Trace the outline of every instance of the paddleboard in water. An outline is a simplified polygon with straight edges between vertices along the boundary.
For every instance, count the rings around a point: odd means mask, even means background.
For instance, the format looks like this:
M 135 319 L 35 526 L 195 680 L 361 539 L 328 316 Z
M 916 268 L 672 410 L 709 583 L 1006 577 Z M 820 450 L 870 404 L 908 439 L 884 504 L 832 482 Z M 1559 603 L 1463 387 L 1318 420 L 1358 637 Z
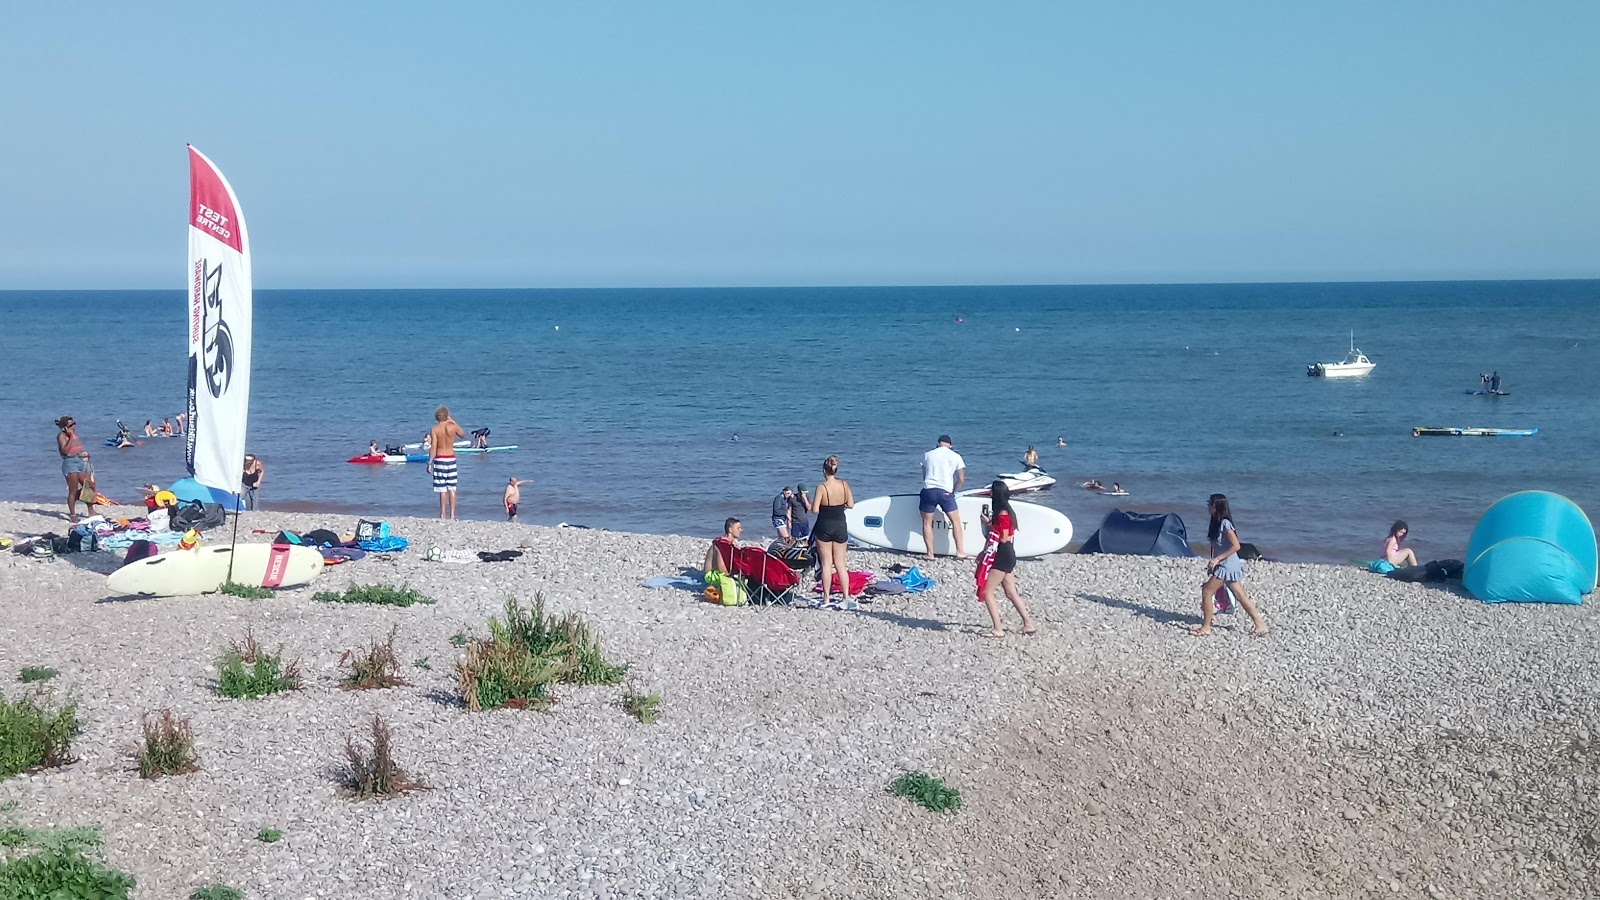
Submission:
M 195 595 L 216 592 L 229 577 L 230 559 L 232 566 L 231 580 L 236 583 L 272 588 L 309 584 L 323 570 L 325 563 L 318 550 L 303 546 L 251 543 L 234 546 L 210 545 L 190 550 L 172 550 L 125 565 L 108 577 L 107 588 L 115 594 L 164 597 Z
M 1465 391 L 1466 394 L 1480 396 L 1509 396 L 1510 391 L 1475 390 L 1470 389 Z
M 409 451 L 422 449 L 424 446 L 423 442 L 403 443 L 402 448 Z M 454 442 L 454 447 L 461 448 L 470 446 L 471 440 L 463 439 Z
M 1413 427 L 1413 436 L 1482 436 L 1525 437 L 1534 436 L 1539 433 L 1539 428 L 1525 429 L 1512 429 L 1469 427 Z
M 918 494 L 877 497 L 859 501 L 846 514 L 849 536 L 859 544 L 916 553 L 928 552 L 923 539 Z M 1072 536 L 1072 525 L 1067 516 L 1053 509 L 1014 499 L 1011 504 L 1018 518 L 1018 528 L 1014 544 L 1018 557 L 1034 557 L 1056 552 L 1066 547 Z M 985 538 L 979 518 L 988 499 L 974 496 L 956 496 L 966 552 L 974 557 L 983 549 Z M 954 555 L 956 551 L 948 520 L 941 511 L 934 518 L 934 552 L 938 555 Z
M 1125 491 L 1100 491 L 1099 493 L 1104 496 L 1120 497 L 1129 495 L 1129 492 Z
M 501 451 L 506 451 L 519 449 L 517 445 L 506 445 L 504 446 L 496 446 L 484 448 L 460 447 L 457 448 L 457 453 L 483 453 Z

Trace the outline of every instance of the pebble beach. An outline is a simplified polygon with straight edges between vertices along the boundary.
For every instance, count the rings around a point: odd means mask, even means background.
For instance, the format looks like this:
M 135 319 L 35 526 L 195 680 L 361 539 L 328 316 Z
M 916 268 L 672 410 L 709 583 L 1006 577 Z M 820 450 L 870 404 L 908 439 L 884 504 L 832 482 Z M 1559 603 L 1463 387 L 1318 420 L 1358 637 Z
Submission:
M 1021 562 L 1017 575 L 1042 631 L 990 641 L 968 563 L 852 550 L 851 568 L 877 571 L 917 563 L 940 584 L 927 594 L 877 597 L 859 612 L 710 606 L 689 590 L 642 588 L 641 581 L 700 564 L 703 539 L 479 522 L 392 518 L 411 550 L 329 568 L 314 585 L 254 601 L 218 595 L 163 599 L 107 597 L 103 576 L 118 564 L 112 554 L 65 554 L 53 563 L 0 553 L 0 682 L 8 699 L 32 689 L 15 681 L 22 666 L 53 666 L 52 696 L 77 700 L 83 727 L 70 765 L 0 781 L 0 798 L 20 825 L 101 827 L 107 863 L 137 877 L 136 899 L 167 900 L 214 882 L 241 888 L 247 898 L 754 897 L 836 898 L 1589 897 L 1600 895 L 1600 624 L 1595 606 L 1483 605 L 1452 586 L 1398 584 L 1349 566 L 1253 562 L 1247 578 L 1273 632 L 1257 641 L 1243 616 L 1221 616 L 1213 637 L 1193 638 L 1204 560 L 1062 555 Z M 538 592 L 554 610 L 580 612 L 637 689 L 663 694 L 660 722 L 646 726 L 624 713 L 618 687 L 560 688 L 553 709 L 468 712 L 456 696 L 454 634 L 480 635 L 511 595 L 530 602 Z M 216 693 L 216 657 L 247 631 L 301 663 L 304 688 L 258 700 L 228 700 Z M 392 726 L 396 759 L 428 789 L 380 801 L 352 801 L 340 786 L 346 738 L 362 737 L 375 714 Z M 168 708 L 192 720 L 201 771 L 145 782 L 132 762 L 143 713 Z M 408 685 L 374 692 L 341 689 L 339 656 L 395 629 Z M 312 602 L 313 592 L 374 583 L 412 586 L 438 602 L 396 609 Z M 926 770 L 962 792 L 962 809 L 937 815 L 888 793 L 887 784 L 906 771 Z M 57 506 L 0 503 L 0 533 L 66 532 Z M 354 526 L 353 517 L 247 512 L 243 531 Z M 511 562 L 425 562 L 423 548 L 525 551 Z M 257 840 L 261 828 L 282 829 L 277 844 Z

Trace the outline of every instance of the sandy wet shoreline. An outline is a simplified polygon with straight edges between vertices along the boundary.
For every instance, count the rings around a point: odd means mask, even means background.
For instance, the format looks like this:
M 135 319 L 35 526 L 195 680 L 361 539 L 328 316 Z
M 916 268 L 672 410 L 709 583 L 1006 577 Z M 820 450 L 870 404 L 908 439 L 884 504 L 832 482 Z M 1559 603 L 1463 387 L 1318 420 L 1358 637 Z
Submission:
M 712 608 L 685 591 L 640 589 L 640 580 L 699 563 L 704 540 L 490 523 L 393 519 L 414 550 L 330 569 L 315 587 L 256 602 L 224 597 L 105 601 L 101 577 L 69 556 L 53 564 L 0 556 L 0 676 L 34 664 L 61 669 L 54 690 L 79 698 L 84 726 L 74 766 L 0 783 L 24 823 L 101 824 L 112 863 L 140 877 L 139 898 L 182 896 L 202 883 L 228 882 L 253 897 L 774 896 L 1593 896 L 1600 831 L 1600 686 L 1593 667 L 1600 636 L 1594 607 L 1486 606 L 1444 590 L 1389 582 L 1346 567 L 1258 563 L 1249 576 L 1275 633 L 1256 642 L 1226 616 L 1217 636 L 1200 641 L 1181 632 L 1195 618 L 1202 561 L 1063 556 L 1024 562 L 1018 572 L 1043 633 L 985 642 L 968 563 L 934 562 L 935 592 L 880 600 L 862 613 Z M 641 727 L 616 708 L 617 689 L 565 689 L 552 712 L 467 713 L 453 701 L 452 634 L 478 633 L 511 593 L 528 600 L 540 590 L 555 608 L 582 611 L 639 687 L 664 691 L 663 722 Z M 333 778 L 343 745 L 376 712 L 391 720 L 398 758 L 434 789 L 380 804 L 351 804 Z M 295 694 L 251 702 L 220 699 L 212 686 L 216 652 L 247 629 L 301 659 L 308 685 Z M 193 718 L 203 771 L 154 783 L 139 780 L 129 758 L 142 711 L 169 706 Z M 408 668 L 409 688 L 349 693 L 336 686 L 339 654 L 397 626 L 402 660 L 428 659 L 432 669 Z M 437 606 L 388 609 L 311 603 L 311 590 L 374 582 L 407 583 L 439 599 Z M 966 809 L 938 818 L 883 792 L 905 768 L 929 769 L 963 791 Z M 417 546 L 470 550 L 527 547 L 513 563 L 427 564 Z M 0 531 L 63 530 L 33 504 L 0 504 Z M 353 526 L 354 518 L 258 512 L 243 528 Z M 909 557 L 861 552 L 852 565 L 879 570 Z M 256 842 L 259 827 L 283 828 L 280 844 Z

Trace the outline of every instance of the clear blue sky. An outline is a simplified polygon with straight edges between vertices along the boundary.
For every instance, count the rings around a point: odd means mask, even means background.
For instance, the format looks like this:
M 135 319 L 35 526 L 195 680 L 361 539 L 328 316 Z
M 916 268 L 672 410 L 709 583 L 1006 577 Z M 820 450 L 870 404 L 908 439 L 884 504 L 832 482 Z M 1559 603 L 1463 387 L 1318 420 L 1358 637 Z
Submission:
M 258 287 L 580 286 L 1152 282 L 1600 276 L 1600 2 L 1065 3 L 841 2 L 561 2 L 509 3 L 9 3 L 0 30 L 0 288 L 183 287 L 188 141 L 216 160 L 238 191 L 252 234 Z

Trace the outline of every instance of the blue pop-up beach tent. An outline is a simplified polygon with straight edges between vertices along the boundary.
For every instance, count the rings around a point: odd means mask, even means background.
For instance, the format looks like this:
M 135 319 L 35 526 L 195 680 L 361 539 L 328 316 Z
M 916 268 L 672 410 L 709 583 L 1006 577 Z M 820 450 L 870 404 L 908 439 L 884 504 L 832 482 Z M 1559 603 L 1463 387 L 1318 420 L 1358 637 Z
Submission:
M 236 512 L 243 510 L 243 504 L 239 496 L 230 492 L 203 485 L 191 477 L 176 481 L 170 488 L 179 501 L 187 503 L 196 500 L 206 503 L 212 503 L 222 506 L 225 511 Z
M 1596 588 L 1600 562 L 1594 527 L 1583 511 L 1567 497 L 1544 491 L 1523 491 L 1500 499 L 1485 512 L 1470 537 L 1462 582 L 1471 595 L 1485 602 L 1539 602 L 1577 604 Z
M 1177 514 L 1140 514 L 1114 509 L 1105 516 L 1098 530 L 1085 541 L 1078 552 L 1086 554 L 1101 553 L 1158 556 L 1190 557 L 1195 556 L 1189 544 L 1185 525 Z

